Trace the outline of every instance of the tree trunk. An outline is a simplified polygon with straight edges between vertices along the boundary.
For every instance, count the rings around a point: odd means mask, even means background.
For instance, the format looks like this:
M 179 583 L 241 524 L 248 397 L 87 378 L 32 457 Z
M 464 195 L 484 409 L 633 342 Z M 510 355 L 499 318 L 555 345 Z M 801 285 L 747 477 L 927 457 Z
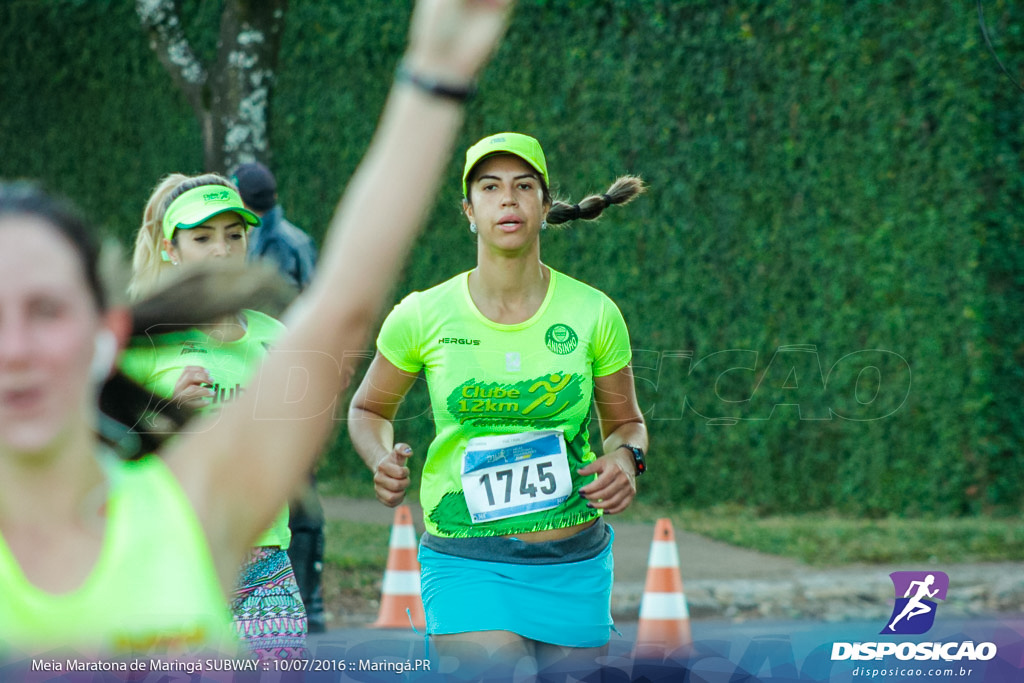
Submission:
M 144 28 L 149 32 L 152 47 L 174 82 L 185 95 L 197 117 L 202 132 L 205 170 L 228 174 L 239 163 L 257 159 L 270 164 L 270 105 L 287 0 L 224 0 L 218 42 L 218 56 L 211 71 L 195 55 L 184 33 L 178 0 L 136 0 L 136 11 Z

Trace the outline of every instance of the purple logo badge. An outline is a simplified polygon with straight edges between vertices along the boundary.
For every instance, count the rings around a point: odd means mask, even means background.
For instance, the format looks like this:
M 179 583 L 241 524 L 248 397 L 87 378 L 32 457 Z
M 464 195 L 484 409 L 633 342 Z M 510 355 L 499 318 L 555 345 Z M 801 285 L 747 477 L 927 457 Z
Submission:
M 893 612 L 881 634 L 902 634 L 907 635 L 922 634 L 928 631 L 933 625 L 937 606 L 935 600 L 945 600 L 950 578 L 942 571 L 900 571 L 889 574 L 894 586 L 896 599 Z

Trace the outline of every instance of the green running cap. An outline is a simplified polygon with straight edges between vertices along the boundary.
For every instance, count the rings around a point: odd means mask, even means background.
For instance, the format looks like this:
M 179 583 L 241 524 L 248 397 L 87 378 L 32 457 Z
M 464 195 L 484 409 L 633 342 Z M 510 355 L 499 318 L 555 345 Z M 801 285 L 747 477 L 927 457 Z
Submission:
M 462 184 L 464 196 L 468 197 L 467 179 L 474 166 L 486 157 L 496 154 L 506 153 L 514 155 L 522 159 L 540 173 L 546 186 L 550 187 L 545 157 L 539 141 L 530 136 L 512 132 L 505 132 L 492 135 L 479 141 L 467 150 Z
M 232 188 L 217 184 L 200 186 L 187 191 L 175 199 L 168 208 L 163 219 L 163 232 L 166 239 L 171 240 L 175 230 L 196 228 L 211 218 L 225 212 L 234 212 L 239 214 L 248 226 L 260 226 L 261 220 L 257 215 L 245 207 L 238 192 Z

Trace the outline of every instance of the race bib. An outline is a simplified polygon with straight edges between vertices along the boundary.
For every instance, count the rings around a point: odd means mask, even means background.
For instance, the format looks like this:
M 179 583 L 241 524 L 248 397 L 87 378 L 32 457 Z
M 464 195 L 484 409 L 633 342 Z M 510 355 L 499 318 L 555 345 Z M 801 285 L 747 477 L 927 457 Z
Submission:
M 572 489 L 572 484 L 563 432 L 556 430 L 546 430 L 515 434 L 470 438 L 462 460 L 462 484 L 472 522 L 479 523 L 555 508 L 567 499 Z

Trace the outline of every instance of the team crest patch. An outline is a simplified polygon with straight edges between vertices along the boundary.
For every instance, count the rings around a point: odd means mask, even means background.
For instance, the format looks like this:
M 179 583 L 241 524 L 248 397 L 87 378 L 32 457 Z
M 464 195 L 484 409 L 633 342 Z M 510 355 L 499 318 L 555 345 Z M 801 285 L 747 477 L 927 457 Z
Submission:
M 578 344 L 578 336 L 572 328 L 564 324 L 558 323 L 550 327 L 545 334 L 545 344 L 550 351 L 559 355 L 568 355 L 576 349 Z

